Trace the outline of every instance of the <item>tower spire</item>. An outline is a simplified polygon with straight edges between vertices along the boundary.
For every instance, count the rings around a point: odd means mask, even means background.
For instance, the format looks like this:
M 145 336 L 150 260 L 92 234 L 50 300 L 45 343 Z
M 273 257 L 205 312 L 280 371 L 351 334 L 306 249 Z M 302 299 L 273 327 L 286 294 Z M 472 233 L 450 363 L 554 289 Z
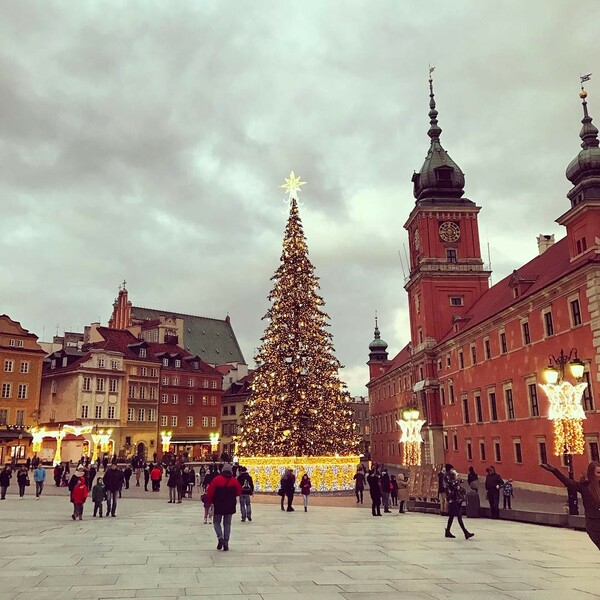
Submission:
M 582 100 L 583 111 L 582 128 L 580 133 L 580 137 L 582 141 L 581 146 L 583 149 L 596 148 L 599 146 L 598 133 L 598 129 L 593 125 L 592 120 L 588 113 L 587 100 L 587 92 L 584 87 L 584 82 L 589 81 L 592 73 L 580 76 L 581 84 L 581 90 L 578 94 Z
M 438 113 L 436 106 L 435 97 L 433 87 L 433 78 L 432 74 L 435 68 L 430 65 L 429 68 L 429 77 L 428 77 L 430 93 L 430 100 L 429 105 L 430 109 L 429 113 L 430 121 L 430 126 L 428 134 L 432 141 L 436 141 L 439 142 L 442 130 L 438 123 L 437 117 Z

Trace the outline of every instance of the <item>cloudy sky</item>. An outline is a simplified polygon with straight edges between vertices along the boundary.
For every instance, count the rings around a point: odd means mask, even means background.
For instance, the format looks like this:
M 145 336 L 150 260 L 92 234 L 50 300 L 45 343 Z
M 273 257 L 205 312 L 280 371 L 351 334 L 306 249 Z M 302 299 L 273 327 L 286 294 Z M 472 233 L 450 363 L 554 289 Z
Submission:
M 306 180 L 301 211 L 312 259 L 316 266 L 345 378 L 353 394 L 363 394 L 375 310 L 392 356 L 408 339 L 407 306 L 399 254 L 407 243 L 403 224 L 413 205 L 410 177 L 422 164 L 428 147 L 427 64 L 435 65 L 436 89 L 443 145 L 466 174 L 466 195 L 482 207 L 479 220 L 482 244 L 490 246 L 495 282 L 537 253 L 535 238 L 540 233 L 564 234 L 554 219 L 567 209 L 565 167 L 578 150 L 581 109 L 577 94 L 580 73 L 598 72 L 588 85 L 590 110 L 600 123 L 599 3 L 595 0 L 564 3 L 547 1 L 462 2 L 334 1 L 119 1 L 43 2 L 7 0 L 0 7 L 0 309 L 47 341 L 57 329 L 78 330 L 96 319 L 106 323 L 120 281 L 126 279 L 133 304 L 221 318 L 228 313 L 248 362 L 263 331 L 270 277 L 278 265 L 286 216 L 283 191 L 277 187 L 292 169 Z

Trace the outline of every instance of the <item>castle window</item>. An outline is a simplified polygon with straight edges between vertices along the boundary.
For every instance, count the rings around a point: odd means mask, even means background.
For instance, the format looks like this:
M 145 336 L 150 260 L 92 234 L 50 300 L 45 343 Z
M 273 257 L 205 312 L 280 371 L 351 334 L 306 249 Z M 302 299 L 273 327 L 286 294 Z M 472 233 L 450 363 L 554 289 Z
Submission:
M 459 351 L 458 355 L 459 361 L 459 367 L 462 369 L 464 369 L 464 356 L 462 351 Z
M 450 299 L 450 305 L 453 306 L 463 306 L 464 304 L 464 297 L 460 296 L 451 296 Z
M 466 447 L 467 459 L 470 461 L 472 461 L 473 457 L 472 450 L 472 443 L 470 439 L 466 440 Z
M 543 315 L 545 331 L 546 337 L 550 337 L 554 335 L 553 319 L 551 310 L 547 310 Z
M 528 321 L 524 321 L 522 324 L 522 329 L 523 339 L 524 345 L 527 345 L 531 343 L 530 331 Z
M 147 352 L 146 348 L 140 348 L 139 353 L 140 358 L 146 358 L 147 354 Z
M 582 324 L 581 312 L 580 308 L 579 299 L 575 299 L 570 302 L 570 308 L 572 325 L 573 327 L 578 326 Z
M 501 353 L 506 355 L 507 351 L 507 346 L 506 333 L 504 332 L 500 332 L 500 341 Z
M 491 349 L 490 342 L 489 338 L 485 338 L 484 341 L 485 358 L 487 360 L 491 359 Z
M 451 248 L 447 248 L 445 252 L 446 252 L 446 257 L 448 262 L 451 263 L 457 263 L 457 253 L 456 249 Z

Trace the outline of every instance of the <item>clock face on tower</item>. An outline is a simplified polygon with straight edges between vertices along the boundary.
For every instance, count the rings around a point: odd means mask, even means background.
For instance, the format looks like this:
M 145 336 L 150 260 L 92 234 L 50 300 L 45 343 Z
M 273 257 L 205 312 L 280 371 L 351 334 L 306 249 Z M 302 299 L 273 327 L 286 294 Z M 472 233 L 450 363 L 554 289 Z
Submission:
M 446 242 L 457 242 L 460 238 L 460 229 L 458 223 L 447 221 L 440 224 L 439 229 L 439 234 L 441 239 Z

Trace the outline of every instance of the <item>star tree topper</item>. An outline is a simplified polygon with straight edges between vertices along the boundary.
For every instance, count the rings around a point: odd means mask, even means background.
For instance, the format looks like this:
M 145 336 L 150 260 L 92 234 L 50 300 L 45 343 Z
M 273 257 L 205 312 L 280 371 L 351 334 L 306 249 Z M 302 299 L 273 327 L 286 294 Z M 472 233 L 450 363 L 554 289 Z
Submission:
M 285 183 L 279 187 L 284 189 L 288 195 L 288 200 L 298 199 L 297 195 L 301 190 L 301 186 L 305 185 L 307 182 L 301 181 L 301 177 L 296 177 L 292 170 L 289 177 L 285 179 Z

